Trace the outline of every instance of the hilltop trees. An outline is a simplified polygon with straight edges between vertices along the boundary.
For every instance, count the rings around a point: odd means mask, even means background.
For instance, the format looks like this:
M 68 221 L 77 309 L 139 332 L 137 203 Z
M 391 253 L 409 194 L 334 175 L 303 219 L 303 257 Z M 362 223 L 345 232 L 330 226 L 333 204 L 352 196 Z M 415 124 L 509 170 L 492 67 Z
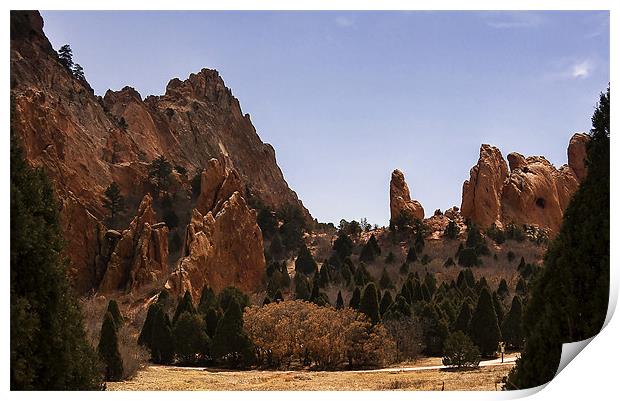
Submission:
M 71 48 L 69 44 L 64 44 L 58 51 L 58 58 L 59 62 L 68 70 L 71 71 L 73 67 L 74 64 L 72 58 L 73 58 L 73 54 Z
M 610 253 L 609 237 L 610 233 L 609 217 L 610 209 L 610 108 L 610 91 L 608 86 L 606 93 L 602 93 L 592 119 L 591 139 L 587 152 L 587 175 L 574 195 L 565 211 L 560 231 L 549 247 L 542 270 L 534 281 L 524 315 L 523 326 L 525 337 L 525 348 L 514 369 L 508 377 L 507 387 L 518 389 L 541 385 L 553 378 L 560 360 L 562 343 L 582 340 L 597 334 L 601 328 L 606 316 L 609 295 Z
M 86 340 L 80 307 L 71 290 L 66 276 L 65 263 L 61 258 L 62 244 L 58 216 L 58 207 L 50 181 L 42 170 L 29 167 L 15 138 L 11 133 L 10 146 L 10 223 L 11 227 L 10 256 L 10 356 L 11 372 L 10 381 L 12 390 L 87 390 L 98 389 L 102 383 L 97 355 Z

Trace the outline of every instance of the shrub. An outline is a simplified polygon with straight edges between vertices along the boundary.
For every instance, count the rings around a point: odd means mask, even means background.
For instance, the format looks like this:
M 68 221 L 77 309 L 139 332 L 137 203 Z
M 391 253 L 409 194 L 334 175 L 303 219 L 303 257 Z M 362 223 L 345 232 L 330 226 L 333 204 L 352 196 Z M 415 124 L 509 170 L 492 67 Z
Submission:
M 465 267 L 471 267 L 479 265 L 480 261 L 477 256 L 476 252 L 474 248 L 465 248 L 460 251 L 458 258 L 458 265 Z
M 446 366 L 461 368 L 462 367 L 469 367 L 478 366 L 480 361 L 480 353 L 477 347 L 472 342 L 470 338 L 461 331 L 458 331 L 449 335 L 444 344 L 442 363 Z
M 448 224 L 444 230 L 443 236 L 449 239 L 457 239 L 460 232 L 460 230 L 456 223 L 452 220 L 450 220 Z
M 199 358 L 208 356 L 209 352 L 209 339 L 206 333 L 206 329 L 204 321 L 199 315 L 184 311 L 179 317 L 174 326 L 173 334 L 174 338 L 174 345 L 176 354 L 180 362 L 185 363 L 195 363 Z
M 296 272 L 308 275 L 314 274 L 318 270 L 318 266 L 308 248 L 303 244 L 300 249 L 299 254 L 295 262 L 295 270 Z
M 444 267 L 450 267 L 455 265 L 454 261 L 452 257 L 448 257 L 445 262 L 444 265 Z

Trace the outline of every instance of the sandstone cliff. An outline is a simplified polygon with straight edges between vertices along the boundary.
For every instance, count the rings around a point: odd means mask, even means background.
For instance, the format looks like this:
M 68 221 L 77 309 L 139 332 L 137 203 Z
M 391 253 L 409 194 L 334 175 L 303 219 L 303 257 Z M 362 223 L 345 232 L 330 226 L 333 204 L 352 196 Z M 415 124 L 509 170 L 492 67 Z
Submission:
M 43 167 L 51 177 L 61 204 L 61 222 L 66 241 L 66 253 L 70 260 L 70 270 L 77 290 L 82 293 L 96 288 L 102 278 L 101 255 L 102 239 L 107 229 L 104 224 L 106 212 L 102 205 L 105 188 L 114 181 L 120 186 L 128 211 L 136 210 L 145 194 L 152 190 L 147 178 L 149 162 L 163 154 L 173 164 L 185 168 L 190 176 L 206 167 L 211 158 L 216 157 L 226 161 L 236 171 L 241 196 L 252 194 L 274 210 L 288 204 L 298 205 L 309 220 L 310 215 L 287 184 L 276 162 L 274 149 L 261 141 L 248 115 L 242 113 L 239 103 L 216 71 L 204 69 L 183 81 L 175 78 L 170 81 L 163 96 L 150 96 L 145 99 L 129 86 L 119 91 L 108 91 L 103 98 L 95 96 L 87 82 L 78 80 L 59 61 L 43 31 L 43 21 L 38 12 L 11 12 L 11 78 L 12 130 L 21 140 L 27 160 L 34 165 Z M 189 190 L 188 177 L 178 177 L 174 180 L 178 189 Z M 133 219 L 129 211 L 123 223 Z
M 501 226 L 510 223 L 532 225 L 547 229 L 553 234 L 558 232 L 561 224 L 563 212 L 586 173 L 585 155 L 589 136 L 585 134 L 575 134 L 570 141 L 568 149 L 568 164 L 558 169 L 543 157 L 539 156 L 525 157 L 517 152 L 508 154 L 509 171 L 499 149 L 488 145 L 481 145 L 479 161 L 470 171 L 470 179 L 464 182 L 461 211 L 462 215 L 484 228 L 494 223 Z
M 416 200 L 412 200 L 408 186 L 405 181 L 404 174 L 399 170 L 397 169 L 392 172 L 390 183 L 390 223 L 396 220 L 401 213 L 405 213 L 416 219 L 420 220 L 424 219 L 424 210 L 421 204 Z
M 183 255 L 165 286 L 177 295 L 188 289 L 195 300 L 199 300 L 202 287 L 207 284 L 217 292 L 232 283 L 244 291 L 252 292 L 264 287 L 265 262 L 262 233 L 256 221 L 256 211 L 249 208 L 240 191 L 240 182 L 236 171 L 225 166 L 216 159 L 209 161 L 209 167 L 202 174 L 201 193 L 186 232 Z

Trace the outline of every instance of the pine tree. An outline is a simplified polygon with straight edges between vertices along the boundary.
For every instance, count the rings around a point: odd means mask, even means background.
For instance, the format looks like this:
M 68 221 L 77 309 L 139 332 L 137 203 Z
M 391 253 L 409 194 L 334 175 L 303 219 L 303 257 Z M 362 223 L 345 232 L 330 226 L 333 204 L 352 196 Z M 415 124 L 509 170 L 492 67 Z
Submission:
M 370 263 L 377 259 L 375 258 L 381 254 L 381 250 L 375 237 L 373 233 L 369 239 L 362 249 L 360 255 L 360 261 Z
M 394 302 L 391 293 L 387 290 L 383 295 L 381 299 L 380 306 L 380 312 L 381 316 L 384 316 L 393 303 Z
M 395 262 L 395 256 L 393 252 L 391 250 L 386 257 L 385 259 L 385 263 L 387 264 L 391 264 Z
M 417 261 L 417 255 L 416 251 L 414 247 L 410 247 L 406 257 L 406 262 L 409 263 L 413 263 Z
M 166 189 L 169 182 L 169 178 L 172 171 L 172 165 L 162 154 L 155 159 L 151 163 L 149 167 L 149 171 L 148 176 L 151 181 L 156 185 L 158 190 L 161 191 Z
M 358 286 L 363 286 L 367 284 L 368 282 L 372 281 L 372 277 L 367 270 L 365 265 L 364 263 L 360 263 L 360 264 L 356 270 L 354 277 L 355 284 Z
M 152 348 L 153 328 L 155 320 L 155 316 L 159 307 L 160 310 L 161 306 L 159 303 L 154 303 L 149 306 L 145 320 L 142 328 L 138 338 L 138 344 L 143 345 L 150 349 Z
M 273 259 L 274 260 L 279 260 L 283 257 L 284 253 L 284 249 L 280 236 L 277 234 L 275 234 L 272 239 L 269 248 L 269 253 Z
M 399 272 L 401 275 L 405 275 L 409 273 L 409 264 L 406 262 L 402 264 L 399 270 Z
M 443 236 L 449 239 L 456 239 L 458 236 L 460 232 L 459 228 L 453 220 L 450 220 L 444 231 Z
M 113 299 L 109 301 L 107 308 L 107 313 L 110 313 L 112 316 L 117 329 L 121 327 L 123 325 L 124 321 L 124 320 L 121 313 L 117 303 L 117 302 Z
M 206 311 L 205 315 L 206 331 L 210 339 L 214 337 L 217 326 L 222 315 L 217 307 L 211 307 Z
M 123 371 L 123 364 L 118 347 L 117 328 L 114 317 L 108 311 L 105 315 L 101 330 L 99 343 L 98 346 L 98 353 L 105 366 L 105 379 L 108 381 L 118 381 L 122 379 Z
M 394 288 L 394 286 L 387 271 L 385 267 L 383 268 L 382 274 L 380 278 L 379 284 L 382 289 Z
M 478 347 L 483 356 L 492 356 L 496 352 L 501 335 L 496 313 L 494 309 L 491 295 L 487 288 L 483 288 L 479 297 L 478 303 L 472 315 L 470 326 L 470 336 L 473 341 Z
M 343 260 L 351 255 L 353 248 L 353 243 L 347 234 L 341 231 L 338 236 L 333 245 L 333 249 L 341 260 Z
M 509 289 L 506 280 L 502 278 L 498 287 L 497 294 L 504 300 L 509 293 Z
M 304 243 L 300 248 L 298 256 L 295 262 L 295 271 L 302 274 L 309 275 L 315 273 L 318 269 L 317 263 L 315 261 L 310 251 Z
M 453 332 L 460 331 L 464 333 L 468 333 L 472 313 L 471 308 L 468 302 L 463 302 L 457 318 L 453 326 Z
M 174 340 L 170 320 L 161 307 L 155 308 L 155 313 L 152 325 L 151 348 L 151 357 L 153 362 L 163 364 L 171 364 L 174 359 Z
M 195 314 L 196 310 L 193 305 L 191 295 L 187 289 L 184 295 L 179 301 L 173 317 L 172 323 L 175 324 L 178 319 L 182 313 L 187 312 L 191 314 Z
M 73 62 L 72 58 L 73 56 L 72 51 L 70 47 L 70 45 L 66 44 L 59 49 L 58 54 L 58 58 L 60 62 L 68 71 L 72 71 L 73 66 Z
M 218 303 L 217 298 L 212 288 L 208 285 L 204 285 L 201 293 L 201 297 L 197 308 L 200 313 L 205 314 L 209 308 L 217 307 Z
M 337 308 L 335 309 L 343 309 L 344 307 L 344 303 L 341 292 L 342 291 L 338 291 L 338 293 L 335 307 Z
M 329 269 L 329 265 L 325 264 L 323 264 L 320 270 L 318 283 L 320 288 L 324 288 L 327 287 L 330 281 Z
M 504 321 L 501 328 L 503 339 L 509 347 L 519 348 L 523 345 L 522 312 L 522 304 L 519 296 L 513 297 L 511 308 Z
M 86 80 L 84 73 L 83 67 L 79 64 L 75 63 L 72 69 L 72 73 L 75 78 L 80 81 L 85 82 Z
M 367 315 L 372 323 L 375 324 L 379 322 L 380 318 L 380 314 L 379 303 L 377 295 L 377 290 L 374 283 L 370 282 L 364 289 L 360 302 L 359 311 Z
M 199 315 L 184 311 L 179 317 L 174 326 L 173 334 L 174 340 L 174 348 L 177 355 L 181 362 L 186 363 L 194 363 L 201 356 L 205 356 L 209 354 L 209 339 L 206 333 L 206 327 L 204 321 Z
M 359 309 L 361 300 L 361 295 L 360 288 L 356 287 L 352 294 L 352 296 L 349 303 L 349 307 L 353 309 Z
M 294 279 L 295 281 L 295 299 L 302 300 L 310 300 L 311 290 L 309 286 L 308 280 L 305 276 L 300 274 L 296 274 Z
M 11 369 L 10 382 L 11 390 L 91 390 L 100 388 L 102 383 L 97 354 L 88 343 L 85 335 L 79 303 L 71 290 L 66 274 L 66 266 L 61 258 L 63 241 L 60 230 L 58 212 L 60 208 L 56 201 L 52 184 L 42 169 L 32 169 L 25 161 L 15 136 L 11 131 L 10 146 L 10 360 Z
M 213 354 L 216 358 L 224 360 L 233 368 L 251 363 L 253 359 L 253 346 L 249 338 L 243 329 L 242 311 L 240 306 L 234 297 L 230 303 L 226 311 L 218 324 L 213 340 L 212 350 Z

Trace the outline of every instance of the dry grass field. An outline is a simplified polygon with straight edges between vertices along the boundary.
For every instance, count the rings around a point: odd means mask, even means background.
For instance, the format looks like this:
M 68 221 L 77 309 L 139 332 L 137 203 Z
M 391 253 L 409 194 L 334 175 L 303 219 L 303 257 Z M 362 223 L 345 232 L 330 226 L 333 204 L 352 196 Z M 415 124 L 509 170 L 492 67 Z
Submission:
M 132 380 L 108 384 L 108 390 L 190 390 L 225 391 L 232 390 L 243 391 L 252 390 L 273 391 L 286 390 L 290 391 L 307 390 L 335 391 L 368 390 L 382 391 L 387 390 L 424 390 L 428 391 L 471 390 L 493 391 L 501 389 L 501 379 L 512 369 L 513 363 L 507 363 L 497 366 L 488 366 L 470 370 L 453 371 L 442 369 L 434 369 L 415 371 L 337 371 L 333 372 L 293 371 L 229 371 L 210 369 L 189 369 L 161 366 L 150 366 L 141 372 Z M 415 366 L 435 366 L 440 358 L 425 358 L 417 362 Z

